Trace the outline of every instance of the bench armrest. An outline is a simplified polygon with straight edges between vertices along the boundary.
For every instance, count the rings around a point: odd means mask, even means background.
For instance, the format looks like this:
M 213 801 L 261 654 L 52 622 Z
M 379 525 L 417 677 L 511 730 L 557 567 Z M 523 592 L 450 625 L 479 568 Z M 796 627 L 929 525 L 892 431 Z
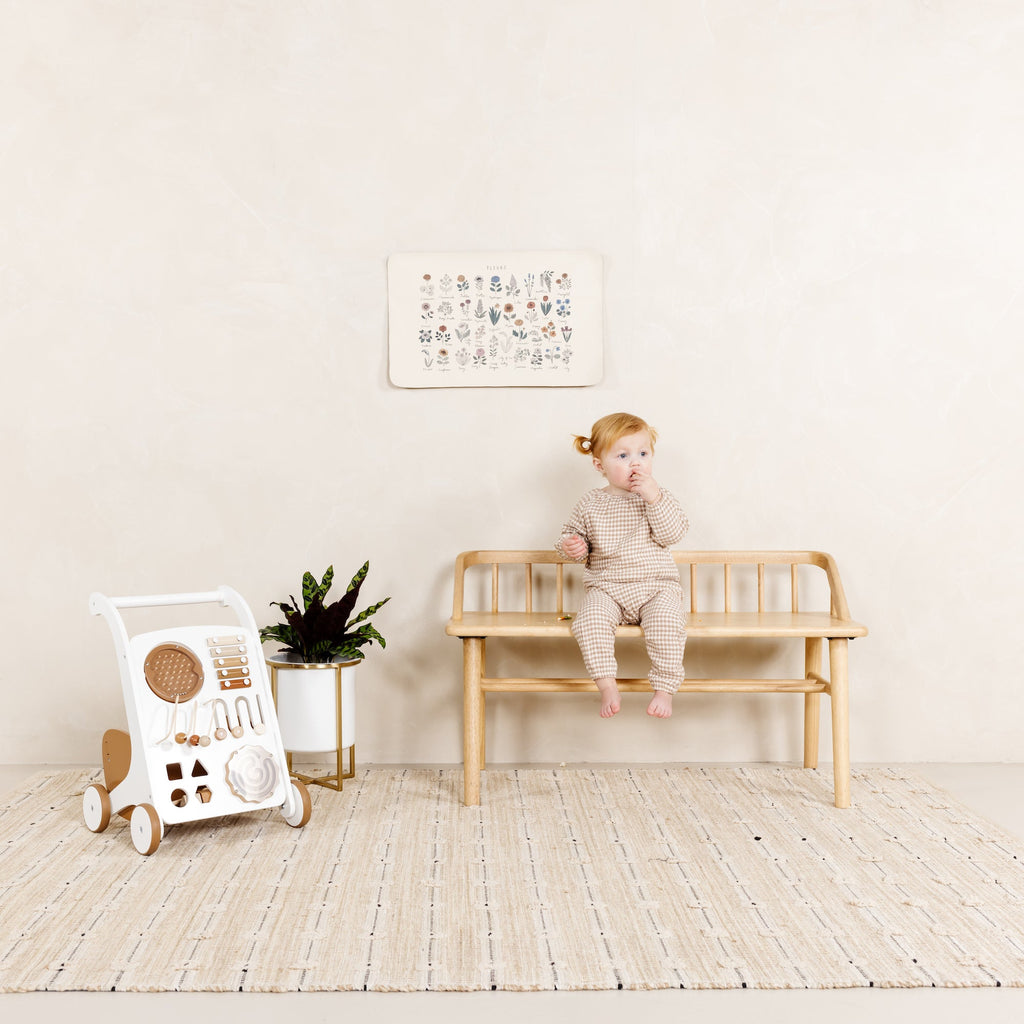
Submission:
M 851 615 L 835 559 L 829 554 L 822 552 L 815 552 L 817 563 L 826 573 L 830 591 L 831 601 L 831 611 L 832 615 L 842 620 L 851 620 Z

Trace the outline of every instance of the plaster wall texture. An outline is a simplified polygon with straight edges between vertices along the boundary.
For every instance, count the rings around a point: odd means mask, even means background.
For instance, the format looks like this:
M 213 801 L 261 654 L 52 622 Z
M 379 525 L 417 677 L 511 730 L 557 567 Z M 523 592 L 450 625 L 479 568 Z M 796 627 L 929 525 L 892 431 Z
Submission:
M 460 645 L 444 635 L 455 553 L 473 547 L 548 547 L 580 492 L 601 482 L 568 441 L 609 410 L 636 410 L 660 430 L 656 473 L 685 502 L 694 548 L 822 548 L 837 556 L 853 612 L 872 632 L 851 648 L 854 761 L 1019 761 L 1024 722 L 1020 691 L 1022 366 L 1024 247 L 1022 96 L 1024 11 L 1014 0 L 520 1 L 510 6 L 431 0 L 302 3 L 6 0 L 0 37 L 0 336 L 3 340 L 2 477 L 3 761 L 98 762 L 101 731 L 125 720 L 109 632 L 87 609 L 88 593 L 138 594 L 236 587 L 265 625 L 306 568 L 347 576 L 370 558 L 366 598 L 394 597 L 375 621 L 390 643 L 360 667 L 359 761 L 445 763 L 461 758 Z M 397 251 L 591 249 L 605 259 L 606 372 L 601 385 L 578 389 L 397 389 L 387 380 L 386 257 Z M 637 697 L 609 724 L 585 698 L 490 701 L 491 761 L 750 761 L 799 757 L 799 698 L 681 697 L 670 723 L 648 721 Z M 552 666 L 578 664 L 572 647 L 551 652 Z

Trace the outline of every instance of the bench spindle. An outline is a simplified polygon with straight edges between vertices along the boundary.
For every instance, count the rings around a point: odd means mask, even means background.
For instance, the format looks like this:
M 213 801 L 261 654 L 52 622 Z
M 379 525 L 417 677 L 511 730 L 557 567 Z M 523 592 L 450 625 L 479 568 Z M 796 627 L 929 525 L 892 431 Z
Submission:
M 528 615 L 532 613 L 532 599 L 533 595 L 532 590 L 532 563 L 525 563 L 525 611 Z
M 765 563 L 757 563 L 758 608 L 758 613 L 762 615 L 765 611 Z

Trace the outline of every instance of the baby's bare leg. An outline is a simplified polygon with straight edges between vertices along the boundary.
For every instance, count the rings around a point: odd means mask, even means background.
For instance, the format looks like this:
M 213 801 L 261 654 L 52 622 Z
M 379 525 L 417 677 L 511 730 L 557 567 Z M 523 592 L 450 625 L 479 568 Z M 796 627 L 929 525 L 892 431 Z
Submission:
M 647 708 L 647 714 L 659 718 L 667 718 L 671 716 L 672 712 L 672 694 L 662 690 L 656 690 Z
M 572 631 L 579 644 L 588 675 L 592 678 L 601 694 L 601 717 L 609 718 L 617 714 L 621 706 L 620 697 L 616 682 L 617 667 L 614 655 L 615 629 L 622 617 L 621 608 L 610 596 L 595 588 L 588 588 L 572 624 Z
M 642 608 L 640 617 L 651 662 L 650 679 L 654 693 L 647 710 L 648 715 L 658 718 L 669 718 L 672 713 L 672 696 L 679 688 L 684 677 L 683 660 L 686 639 L 685 622 L 681 605 L 681 591 L 677 585 L 667 585 Z
M 621 705 L 620 694 L 614 677 L 603 677 L 594 680 L 601 695 L 601 705 L 600 716 L 607 718 L 612 717 L 619 712 Z

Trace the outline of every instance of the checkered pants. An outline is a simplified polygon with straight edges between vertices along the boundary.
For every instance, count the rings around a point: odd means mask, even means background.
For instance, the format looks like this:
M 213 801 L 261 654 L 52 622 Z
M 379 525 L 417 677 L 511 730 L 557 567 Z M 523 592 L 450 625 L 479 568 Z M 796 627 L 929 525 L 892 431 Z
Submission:
M 615 629 L 618 625 L 638 624 L 642 627 L 651 667 L 649 677 L 653 689 L 675 694 L 684 678 L 683 659 L 686 636 L 680 583 L 669 580 L 654 580 L 641 583 L 605 583 L 587 586 L 580 608 L 572 623 L 572 631 L 579 644 L 587 671 L 592 679 L 617 676 L 617 666 L 614 654 Z

